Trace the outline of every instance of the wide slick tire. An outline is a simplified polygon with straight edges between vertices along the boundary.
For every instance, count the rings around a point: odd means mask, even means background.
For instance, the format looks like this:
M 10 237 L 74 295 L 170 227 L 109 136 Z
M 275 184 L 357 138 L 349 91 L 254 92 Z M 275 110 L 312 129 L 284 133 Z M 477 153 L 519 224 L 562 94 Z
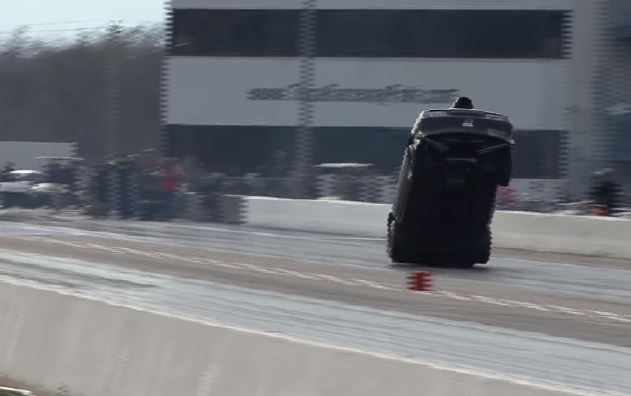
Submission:
M 490 260 L 492 244 L 492 236 L 490 227 L 486 226 L 477 236 L 474 240 L 473 249 L 473 256 L 476 262 L 476 263 L 485 264 Z
M 387 223 L 387 254 L 393 263 L 410 263 L 414 262 L 414 258 L 410 244 L 410 243 L 405 232 L 397 223 L 392 213 L 389 213 Z
M 470 268 L 478 264 L 486 264 L 490 260 L 491 252 L 491 232 L 490 227 L 487 226 L 475 232 L 469 239 L 465 245 L 465 249 L 456 258 L 453 263 L 456 266 L 462 268 Z

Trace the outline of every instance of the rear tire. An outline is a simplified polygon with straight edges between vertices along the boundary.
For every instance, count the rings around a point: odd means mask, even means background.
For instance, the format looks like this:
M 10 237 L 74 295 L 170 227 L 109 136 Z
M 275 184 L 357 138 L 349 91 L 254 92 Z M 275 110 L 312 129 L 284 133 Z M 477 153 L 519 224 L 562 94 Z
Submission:
M 485 227 L 477 231 L 475 231 L 465 243 L 462 249 L 444 261 L 449 264 L 450 267 L 463 268 L 471 268 L 478 264 L 485 264 L 490 260 L 491 244 L 491 236 L 489 227 Z
M 393 263 L 409 263 L 413 262 L 413 256 L 405 233 L 397 223 L 392 213 L 389 212 L 387 224 L 387 254 Z
M 471 242 L 472 242 L 471 246 L 472 256 L 474 263 L 486 264 L 490 260 L 492 243 L 492 234 L 491 230 L 489 226 L 485 226 L 484 228 L 477 233 Z

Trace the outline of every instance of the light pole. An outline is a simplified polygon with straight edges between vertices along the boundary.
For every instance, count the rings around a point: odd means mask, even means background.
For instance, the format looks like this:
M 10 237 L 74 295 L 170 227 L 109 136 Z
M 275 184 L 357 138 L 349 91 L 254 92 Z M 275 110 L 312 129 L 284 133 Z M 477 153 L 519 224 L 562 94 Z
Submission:
M 113 22 L 108 29 L 108 50 L 105 55 L 109 57 L 106 61 L 105 102 L 105 132 L 106 136 L 105 147 L 105 161 L 111 161 L 116 159 L 119 154 L 119 138 L 120 122 L 119 99 L 119 83 L 120 67 L 118 55 L 118 51 L 120 47 L 120 38 L 121 28 L 118 23 Z M 111 168 L 108 176 L 109 186 L 110 208 L 116 213 L 120 199 L 120 186 L 117 169 Z
M 120 127 L 119 100 L 119 82 L 120 66 L 117 52 L 119 48 L 121 28 L 116 22 L 113 22 L 108 29 L 108 50 L 105 55 L 110 57 L 107 60 L 106 71 L 105 92 L 106 98 L 105 103 L 106 109 L 105 113 L 106 117 L 105 128 L 106 137 L 105 148 L 105 159 L 114 159 L 119 153 L 119 131 Z
M 313 182 L 313 137 L 314 103 L 311 96 L 315 83 L 315 54 L 316 32 L 316 10 L 317 0 L 304 0 L 301 14 L 298 40 L 300 61 L 299 68 L 299 95 L 297 128 L 294 140 L 295 144 L 293 163 L 293 168 L 289 179 L 290 189 L 294 198 L 308 198 Z

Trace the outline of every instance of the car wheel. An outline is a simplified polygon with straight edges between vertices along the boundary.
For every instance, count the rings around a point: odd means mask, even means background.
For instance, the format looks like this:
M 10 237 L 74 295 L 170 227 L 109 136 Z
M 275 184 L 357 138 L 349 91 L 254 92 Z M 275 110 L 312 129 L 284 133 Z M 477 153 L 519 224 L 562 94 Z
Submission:
M 490 260 L 492 239 L 492 234 L 491 230 L 489 226 L 485 226 L 482 230 L 478 231 L 475 236 L 472 240 L 471 249 L 472 253 L 472 257 L 476 263 L 486 264 Z
M 406 263 L 413 262 L 413 257 L 409 246 L 409 242 L 406 238 L 405 232 L 397 224 L 391 212 L 388 217 L 387 228 L 387 253 L 393 263 Z

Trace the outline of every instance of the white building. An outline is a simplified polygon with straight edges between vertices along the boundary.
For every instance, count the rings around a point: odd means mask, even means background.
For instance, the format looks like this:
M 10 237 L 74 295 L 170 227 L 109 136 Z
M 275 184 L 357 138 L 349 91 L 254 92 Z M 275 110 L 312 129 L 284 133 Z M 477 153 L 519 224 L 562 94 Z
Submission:
M 476 107 L 508 114 L 516 128 L 516 178 L 571 179 L 572 192 L 580 192 L 589 173 L 607 157 L 595 149 L 595 131 L 603 126 L 597 106 L 596 77 L 603 66 L 603 27 L 607 22 L 607 0 L 173 0 L 171 51 L 166 67 L 164 121 L 172 154 L 194 154 L 208 160 L 211 166 L 224 167 L 232 160 L 250 167 L 263 166 L 293 150 L 295 136 L 303 125 L 313 127 L 314 162 L 372 162 L 385 170 L 399 165 L 403 141 L 418 113 L 423 109 L 449 106 L 458 95 L 470 96 Z

